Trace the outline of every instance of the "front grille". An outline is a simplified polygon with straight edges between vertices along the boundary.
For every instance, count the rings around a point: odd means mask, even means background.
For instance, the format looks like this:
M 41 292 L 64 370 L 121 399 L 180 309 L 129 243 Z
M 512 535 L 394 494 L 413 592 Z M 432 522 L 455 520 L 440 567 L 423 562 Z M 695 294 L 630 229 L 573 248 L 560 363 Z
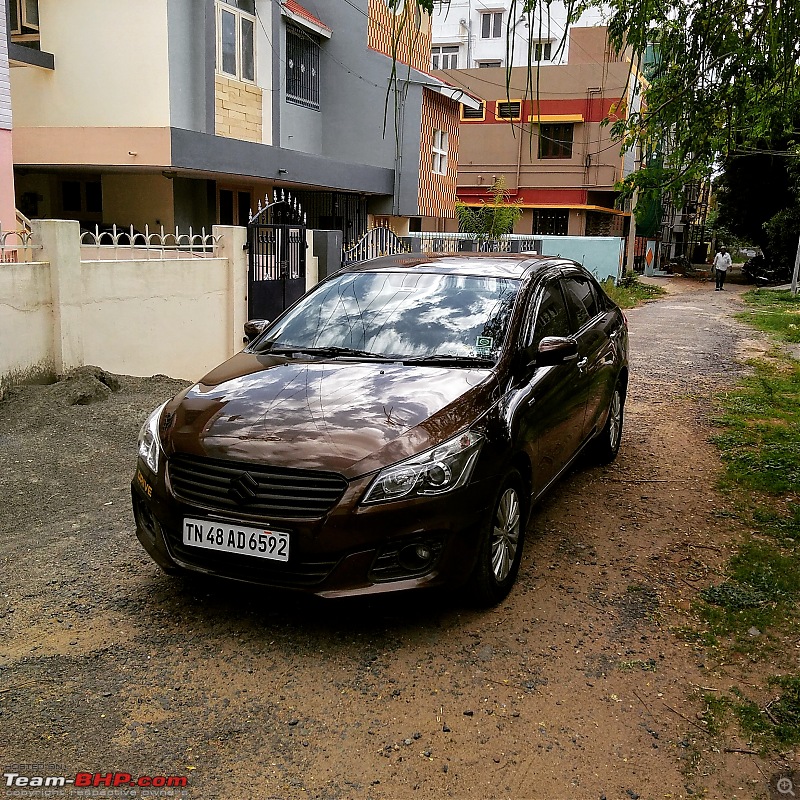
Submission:
M 200 548 L 186 546 L 179 538 L 169 536 L 170 546 L 176 558 L 188 565 L 211 571 L 215 574 L 226 576 L 250 582 L 280 587 L 294 587 L 313 586 L 323 582 L 338 564 L 338 557 L 327 560 L 297 560 L 292 558 L 289 563 L 279 563 L 250 557 L 243 555 L 204 550 Z
M 235 462 L 184 455 L 175 455 L 168 460 L 168 473 L 175 496 L 188 503 L 206 508 L 259 518 L 321 518 L 332 509 L 342 496 L 347 486 L 347 481 L 337 473 L 271 467 L 249 462 Z

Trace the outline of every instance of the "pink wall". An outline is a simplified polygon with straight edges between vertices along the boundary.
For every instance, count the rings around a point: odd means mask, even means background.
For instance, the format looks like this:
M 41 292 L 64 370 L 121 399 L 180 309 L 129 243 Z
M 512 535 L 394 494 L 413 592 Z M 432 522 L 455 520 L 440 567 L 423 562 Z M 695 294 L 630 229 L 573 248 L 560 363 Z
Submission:
M 14 184 L 12 152 L 12 131 L 0 128 L 0 226 L 4 231 L 14 230 L 16 226 L 15 217 L 15 207 Z

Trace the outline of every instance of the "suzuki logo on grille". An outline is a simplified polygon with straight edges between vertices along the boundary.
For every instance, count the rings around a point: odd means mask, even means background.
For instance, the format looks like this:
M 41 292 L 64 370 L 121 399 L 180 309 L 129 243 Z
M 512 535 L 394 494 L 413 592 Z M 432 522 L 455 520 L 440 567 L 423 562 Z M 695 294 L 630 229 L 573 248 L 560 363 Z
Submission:
M 245 472 L 231 482 L 228 492 L 229 496 L 241 503 L 246 503 L 251 501 L 257 497 L 258 483 L 250 474 Z

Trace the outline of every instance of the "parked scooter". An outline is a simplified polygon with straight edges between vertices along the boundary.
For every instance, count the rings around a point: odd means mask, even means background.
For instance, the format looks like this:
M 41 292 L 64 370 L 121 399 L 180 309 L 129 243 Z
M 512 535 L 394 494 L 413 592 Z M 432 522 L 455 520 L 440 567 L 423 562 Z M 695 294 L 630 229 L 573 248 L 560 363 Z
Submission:
M 764 256 L 760 254 L 752 258 L 745 262 L 742 268 L 743 273 L 749 281 L 761 287 L 783 283 L 789 280 L 789 273 L 788 269 L 780 267 L 772 267 L 767 261 Z

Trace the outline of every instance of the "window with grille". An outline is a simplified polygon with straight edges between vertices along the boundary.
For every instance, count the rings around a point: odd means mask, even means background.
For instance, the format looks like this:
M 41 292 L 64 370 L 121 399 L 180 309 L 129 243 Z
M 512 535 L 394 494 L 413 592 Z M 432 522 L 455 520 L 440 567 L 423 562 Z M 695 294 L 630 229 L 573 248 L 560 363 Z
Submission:
M 502 66 L 502 60 L 493 60 L 489 61 L 478 61 L 478 68 L 497 68 Z
M 436 129 L 433 131 L 432 146 L 432 172 L 436 174 L 441 174 L 443 175 L 447 173 L 448 155 L 448 136 L 447 132 Z
M 481 102 L 477 109 L 470 108 L 463 104 L 461 104 L 461 114 L 460 116 L 461 120 L 485 120 L 485 110 L 484 103 Z
M 216 60 L 218 72 L 238 80 L 251 82 L 255 82 L 255 0 L 218 0 L 216 8 L 217 48 Z
M 495 115 L 497 119 L 518 120 L 521 118 L 521 101 L 497 101 L 496 106 L 496 113 Z
M 490 38 L 500 38 L 502 35 L 502 11 L 496 12 L 487 12 L 481 13 L 481 37 L 485 39 Z
M 303 106 L 312 109 L 319 110 L 320 106 L 319 57 L 319 44 L 313 37 L 299 28 L 292 26 L 287 26 L 286 33 L 286 96 L 287 102 Z
M 552 42 L 540 42 L 534 44 L 534 61 L 550 61 L 552 56 Z
M 568 159 L 572 157 L 573 145 L 573 123 L 560 123 L 558 124 L 539 124 L 539 158 Z
M 532 235 L 567 235 L 568 231 L 568 226 L 569 212 L 565 209 L 533 209 L 533 214 Z
M 437 46 L 432 48 L 432 69 L 458 69 L 458 56 L 459 46 Z

